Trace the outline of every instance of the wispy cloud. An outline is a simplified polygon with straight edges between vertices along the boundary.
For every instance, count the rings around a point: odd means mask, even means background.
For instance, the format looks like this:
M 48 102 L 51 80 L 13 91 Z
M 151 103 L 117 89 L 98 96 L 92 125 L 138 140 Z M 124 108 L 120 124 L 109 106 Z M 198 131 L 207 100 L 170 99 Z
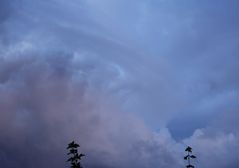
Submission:
M 53 0 L 45 1 L 15 0 L 10 2 L 2 0 L 0 4 L 0 161 L 1 167 L 62 167 L 66 166 L 65 146 L 70 140 L 74 139 L 80 142 L 82 150 L 86 155 L 84 162 L 85 167 L 183 167 L 183 152 L 186 145 L 192 145 L 198 158 L 197 165 L 203 167 L 214 167 L 223 168 L 237 166 L 238 142 L 238 83 L 238 40 L 237 1 L 226 2 L 222 0 L 217 2 L 197 1 L 140 1 L 111 0 L 95 1 L 77 1 Z

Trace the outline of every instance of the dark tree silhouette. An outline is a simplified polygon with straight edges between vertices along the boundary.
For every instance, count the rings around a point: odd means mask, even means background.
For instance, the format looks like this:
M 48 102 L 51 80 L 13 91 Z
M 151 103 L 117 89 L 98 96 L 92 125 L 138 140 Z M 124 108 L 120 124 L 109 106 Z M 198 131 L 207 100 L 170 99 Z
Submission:
M 184 160 L 187 160 L 188 162 L 189 163 L 185 166 L 188 168 L 193 168 L 196 166 L 191 165 L 191 159 L 195 159 L 197 157 L 193 155 L 192 154 L 192 148 L 188 146 L 185 150 L 187 153 L 187 154 L 188 155 L 184 156 Z
M 69 153 L 66 154 L 70 156 L 70 158 L 66 161 L 71 163 L 71 168 L 82 168 L 81 164 L 80 162 L 82 157 L 85 156 L 85 155 L 81 153 L 79 155 L 78 153 L 78 149 L 76 149 L 80 147 L 80 145 L 76 143 L 73 140 L 70 144 L 69 142 L 67 149 L 69 150 Z

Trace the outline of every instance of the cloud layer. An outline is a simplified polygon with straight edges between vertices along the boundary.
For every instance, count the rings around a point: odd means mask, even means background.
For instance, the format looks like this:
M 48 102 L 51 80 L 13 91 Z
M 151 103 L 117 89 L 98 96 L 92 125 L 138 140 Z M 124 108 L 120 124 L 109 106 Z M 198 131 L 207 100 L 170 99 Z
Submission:
M 208 1 L 179 1 L 173 0 L 147 1 L 103 0 L 99 2 L 91 0 L 83 1 L 48 0 L 50 1 L 15 0 L 10 2 L 4 0 L 0 2 L 0 157 L 0 165 L 5 168 L 24 167 L 67 167 L 65 145 L 73 139 L 80 143 L 82 152 L 87 155 L 83 162 L 84 167 L 96 168 L 105 167 L 113 168 L 123 167 L 127 168 L 134 167 L 150 168 L 155 167 L 184 167 L 183 158 L 185 145 L 192 145 L 198 158 L 195 163 L 198 167 L 215 167 L 220 168 L 237 167 L 238 163 L 237 159 L 239 144 L 238 129 L 239 81 L 237 76 L 238 68 L 238 29 L 237 12 L 238 2 L 234 1 L 227 2 L 220 0 L 216 4 Z

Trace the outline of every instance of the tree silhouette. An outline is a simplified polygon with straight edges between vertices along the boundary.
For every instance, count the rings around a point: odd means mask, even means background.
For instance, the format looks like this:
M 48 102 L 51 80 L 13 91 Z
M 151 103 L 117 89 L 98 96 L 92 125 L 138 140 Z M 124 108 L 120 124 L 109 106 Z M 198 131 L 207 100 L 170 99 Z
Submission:
M 191 165 L 191 159 L 195 159 L 197 157 L 193 155 L 192 154 L 192 148 L 188 146 L 185 150 L 187 153 L 188 154 L 184 157 L 185 158 L 183 159 L 188 161 L 188 164 L 185 166 L 188 168 L 193 168 L 196 166 Z
M 71 156 L 70 157 L 67 161 L 67 162 L 71 162 L 71 168 L 82 168 L 81 164 L 80 163 L 81 158 L 84 156 L 85 156 L 85 155 L 81 153 L 79 155 L 78 153 L 78 149 L 76 149 L 80 147 L 80 145 L 76 143 L 73 140 L 71 143 L 69 143 L 67 148 L 69 151 L 70 152 L 66 154 Z

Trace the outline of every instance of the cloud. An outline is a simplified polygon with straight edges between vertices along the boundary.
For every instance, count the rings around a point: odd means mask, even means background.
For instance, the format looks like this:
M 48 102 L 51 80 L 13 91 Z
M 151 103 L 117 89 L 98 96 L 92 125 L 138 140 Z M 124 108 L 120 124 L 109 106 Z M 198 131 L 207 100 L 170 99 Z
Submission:
M 120 109 L 110 98 L 99 90 L 96 91 L 90 87 L 91 77 L 95 71 L 80 66 L 74 68 L 72 60 L 74 59 L 68 55 L 57 55 L 57 60 L 53 57 L 47 57 L 41 60 L 33 57 L 27 58 L 15 59 L 9 63 L 6 58 L 1 64 L 1 67 L 6 67 L 1 70 L 3 77 L 1 84 L 1 95 L 0 99 L 1 115 L 1 163 L 3 167 L 13 167 L 17 165 L 21 167 L 49 167 L 54 166 L 63 167 L 65 159 L 65 145 L 72 139 L 76 139 L 82 146 L 82 151 L 87 154 L 85 165 L 89 167 L 98 167 L 102 166 L 111 167 L 118 167 L 123 165 L 124 167 L 153 165 L 160 164 L 167 165 L 171 163 L 173 158 L 166 148 L 161 149 L 157 142 L 152 139 L 153 135 L 148 129 L 143 122 L 134 115 L 119 111 Z M 158 156 L 162 157 L 162 162 L 152 160 Z M 154 147 L 159 149 L 158 151 Z
M 200 2 L 192 1 L 179 3 L 175 1 L 99 1 L 59 1 L 51 0 L 46 2 L 25 0 L 11 2 L 5 1 L 0 2 L 0 58 L 0 162 L 3 167 L 66 167 L 65 145 L 73 139 L 77 140 L 81 145 L 82 150 L 87 156 L 84 161 L 85 167 L 183 167 L 182 157 L 185 145 L 192 145 L 198 158 L 197 165 L 202 167 L 218 167 L 222 168 L 237 165 L 238 133 L 237 125 L 238 93 L 238 81 L 236 72 L 238 71 L 237 45 L 238 23 L 236 19 L 237 13 L 237 1 L 227 3 L 220 1 L 216 4 L 205 1 Z M 211 160 L 207 158 L 213 156 Z
M 217 132 L 216 135 L 207 131 L 203 130 L 196 130 L 192 136 L 188 139 L 185 140 L 185 143 L 195 146 L 195 151 L 197 151 L 196 153 L 200 159 L 200 161 L 198 160 L 196 164 L 200 164 L 200 166 L 209 167 L 227 167 L 229 166 L 236 167 L 238 163 L 235 158 L 237 154 L 238 147 L 238 133 L 236 136 L 234 133 L 230 133 L 226 134 L 222 132 Z

